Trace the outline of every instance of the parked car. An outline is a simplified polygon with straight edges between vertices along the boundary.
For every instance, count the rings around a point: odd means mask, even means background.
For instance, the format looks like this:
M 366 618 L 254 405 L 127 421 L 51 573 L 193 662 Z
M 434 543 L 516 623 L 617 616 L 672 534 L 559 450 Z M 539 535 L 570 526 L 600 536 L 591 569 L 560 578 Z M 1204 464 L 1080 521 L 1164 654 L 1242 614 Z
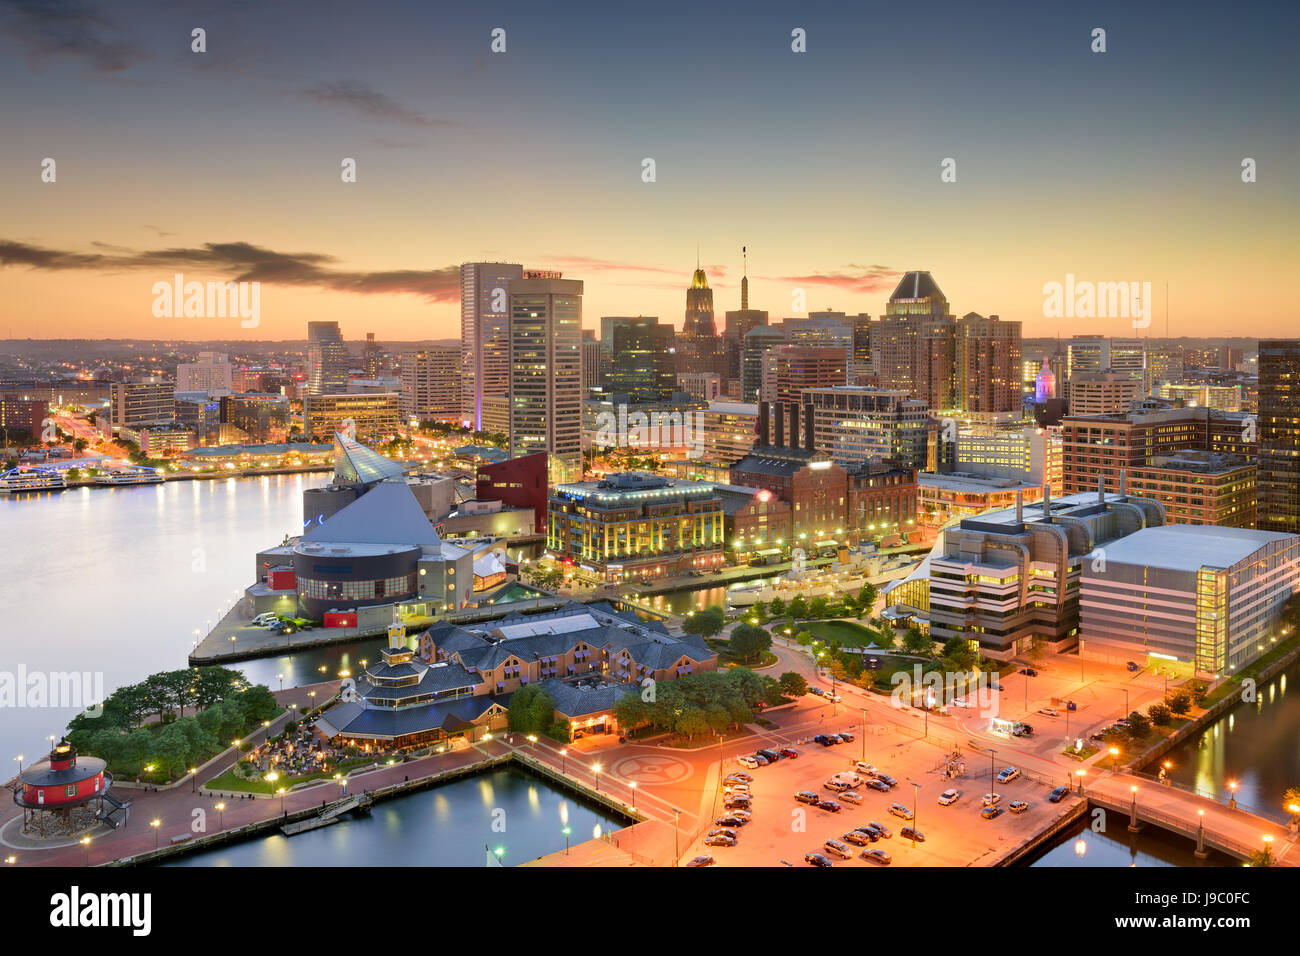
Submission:
M 875 779 L 885 784 L 888 788 L 892 789 L 898 785 L 898 781 L 890 775 L 879 771 L 875 776 Z
M 873 778 L 866 781 L 865 785 L 879 792 L 888 793 L 891 789 L 888 784 L 878 778 Z
M 765 766 L 773 762 L 763 754 L 759 752 L 756 752 L 750 756 L 757 764 L 759 766 Z
M 815 805 L 819 802 L 820 798 L 816 793 L 809 791 L 801 791 L 794 794 L 794 797 L 798 802 L 811 805 Z
M 881 849 L 874 848 L 861 852 L 860 857 L 865 860 L 882 865 L 889 865 L 892 861 L 891 855 L 887 852 Z
M 1003 686 L 998 682 L 991 682 L 991 688 L 1000 691 L 1004 690 Z
M 750 785 L 742 782 L 738 782 L 723 785 L 725 794 L 739 793 L 750 794 Z
M 823 696 L 827 699 L 837 703 L 842 701 L 842 696 L 837 693 L 825 693 Z
M 832 812 L 839 812 L 841 809 L 841 805 L 836 801 L 828 799 L 819 799 L 815 805 L 817 808 Z
M 280 619 L 277 614 L 270 612 L 264 612 L 259 614 L 252 619 L 252 624 L 264 627 L 276 622 Z
M 1028 737 L 1033 735 L 1034 729 L 1032 725 L 1021 721 L 1012 731 L 1012 735 L 1019 737 Z
M 986 805 L 981 810 L 981 817 L 987 820 L 995 819 L 1002 814 L 1003 810 L 999 807 L 991 805 Z
M 963 697 L 956 697 L 950 702 L 950 706 L 955 706 L 961 708 L 967 708 L 972 705 Z
M 1030 677 L 1036 677 L 1038 672 L 1034 668 L 1028 667 L 1020 669 L 1019 673 Z
M 914 815 L 912 810 L 901 804 L 897 803 L 891 803 L 888 809 L 889 813 L 902 819 L 907 820 L 912 820 Z
M 861 830 L 852 830 L 842 835 L 842 840 L 848 843 L 858 846 L 868 846 L 878 838 L 878 836 L 874 837 Z
M 735 795 L 729 795 L 724 798 L 723 805 L 726 810 L 742 809 L 747 810 L 751 808 L 752 804 L 751 799 L 748 795 L 737 794 Z
M 724 783 L 729 783 L 733 782 L 742 783 L 752 783 L 754 776 L 741 772 L 734 772 L 729 774 L 724 779 Z
M 909 826 L 905 826 L 900 831 L 899 835 L 900 839 L 906 839 L 921 843 L 925 842 L 925 836 L 923 832 L 917 830 L 913 827 Z
M 860 785 L 864 782 L 864 778 L 860 775 L 853 771 L 844 771 L 833 774 L 831 779 L 842 781 L 850 784 L 850 786 L 856 786 Z
M 941 793 L 938 798 L 938 803 L 944 806 L 948 806 L 956 802 L 960 796 L 960 792 L 956 789 L 950 788 Z
M 1015 814 L 1021 814 L 1028 810 L 1030 806 L 1028 802 L 1021 800 L 1011 801 L 1008 807 L 1009 811 Z
M 1052 790 L 1048 798 L 1051 803 L 1059 803 L 1069 792 L 1069 787 L 1061 786 Z
M 856 771 L 869 777 L 874 776 L 880 771 L 872 764 L 861 761 L 854 761 L 853 767 Z
M 714 858 L 709 855 L 701 855 L 693 858 L 687 865 L 689 867 L 706 867 L 714 865 Z
M 296 625 L 285 621 L 280 621 L 272 624 L 267 628 L 271 633 L 289 635 L 295 633 L 297 629 Z
M 863 798 L 861 794 L 854 790 L 851 790 L 840 793 L 840 800 L 857 805 L 863 804 Z
M 817 743 L 825 747 L 829 747 L 834 745 L 835 741 L 831 740 L 826 734 L 818 734 L 812 739 Z
M 752 756 L 746 755 L 741 755 L 736 758 L 738 763 L 741 765 L 751 769 L 756 769 L 761 765 Z
M 842 859 L 851 859 L 853 854 L 849 847 L 840 840 L 827 839 L 823 846 L 827 854 L 838 857 Z
M 837 734 L 830 734 L 826 736 L 831 741 L 832 745 L 840 744 L 844 743 L 843 739 Z
M 884 838 L 892 838 L 894 832 L 886 825 L 876 821 L 869 821 L 867 826 L 873 829 L 877 832 Z
M 768 749 L 762 749 L 757 751 L 757 755 L 764 757 L 771 763 L 774 763 L 782 759 L 782 755 L 776 751 Z
M 1058 717 L 1059 713 L 1055 708 L 1045 707 L 1038 709 L 1038 713 L 1045 716 L 1054 717 Z
M 1005 784 L 1015 780 L 1020 776 L 1020 771 L 1013 766 L 1004 768 L 998 775 L 997 781 Z
M 736 817 L 745 823 L 752 821 L 752 813 L 748 810 L 741 808 L 737 808 L 728 811 L 728 815 Z
M 725 827 L 715 827 L 709 831 L 708 836 L 713 836 L 723 834 L 738 839 L 738 835 L 735 831 Z
M 1001 800 L 1001 794 L 993 793 L 986 793 L 983 798 L 982 803 L 983 806 L 996 806 Z
M 711 834 L 703 841 L 705 845 L 716 847 L 732 847 L 736 846 L 738 841 L 734 835 L 730 835 L 726 832 L 719 832 L 721 833 Z
M 830 867 L 833 865 L 830 859 L 820 853 L 805 853 L 805 862 L 811 865 L 821 867 Z
M 845 781 L 832 778 L 827 780 L 823 785 L 825 789 L 840 793 L 851 789 L 853 785 Z
M 851 742 L 855 740 L 855 736 L 849 732 L 839 732 L 838 736 L 846 742 Z
M 1135 662 L 1131 661 L 1126 662 L 1126 667 L 1129 672 L 1135 672 L 1140 670 L 1140 666 Z
M 787 759 L 796 759 L 800 756 L 800 752 L 792 748 L 783 748 L 778 752 Z
M 731 828 L 744 826 L 749 821 L 731 814 L 724 814 L 716 819 L 714 823 L 720 826 Z
M 818 686 L 812 685 L 807 686 L 807 693 L 819 696 L 825 696 L 826 692 Z
M 1092 733 L 1089 737 L 1090 741 L 1099 742 L 1105 740 L 1105 730 Z

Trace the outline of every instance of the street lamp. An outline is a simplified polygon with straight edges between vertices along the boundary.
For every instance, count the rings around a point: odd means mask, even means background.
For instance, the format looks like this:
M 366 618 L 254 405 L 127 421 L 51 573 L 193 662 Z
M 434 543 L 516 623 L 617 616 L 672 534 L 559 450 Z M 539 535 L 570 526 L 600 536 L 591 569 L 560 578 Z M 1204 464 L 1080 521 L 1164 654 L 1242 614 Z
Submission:
M 630 786 L 632 801 L 632 808 L 635 812 L 636 806 L 636 795 L 637 783 L 633 781 L 628 785 Z
M 916 835 L 919 825 L 919 794 L 920 784 L 910 780 L 908 781 L 914 788 L 914 801 L 912 827 L 912 845 L 915 849 L 916 841 Z
M 225 802 L 220 802 L 215 805 L 219 813 L 219 829 L 224 830 L 224 814 Z
M 21 753 L 14 758 L 18 764 L 18 771 L 21 775 L 22 763 L 24 757 Z
M 1082 797 L 1084 794 L 1084 778 L 1086 775 L 1086 770 L 1080 768 L 1076 773 L 1078 784 L 1078 794 Z
M 566 841 L 566 845 L 565 856 L 569 855 L 570 849 L 570 839 L 571 827 L 565 826 L 562 832 L 564 833 Z
M 1119 751 L 1117 747 L 1111 746 L 1109 749 L 1109 753 L 1112 757 L 1112 770 L 1116 772 Z
M 567 748 L 562 748 L 560 752 L 562 759 L 562 771 L 561 769 L 562 776 L 566 774 L 567 758 Z
M 192 778 L 192 793 L 196 792 L 197 782 L 197 768 L 190 768 L 189 772 Z
M 600 793 L 600 779 L 601 765 L 596 763 L 593 767 L 596 793 Z
M 677 866 L 680 858 L 679 835 L 679 820 L 681 811 L 677 808 L 672 808 L 674 815 L 674 837 L 675 853 L 673 866 Z
M 526 737 L 529 742 L 535 746 L 538 739 L 535 735 L 531 734 Z
M 80 841 L 84 849 L 84 864 L 87 868 L 89 865 L 88 855 L 89 851 L 89 846 L 91 842 L 91 838 L 89 836 L 85 836 Z
M 990 793 L 993 798 L 994 804 L 996 804 L 996 782 L 994 758 L 997 751 L 994 749 L 990 749 Z
M 161 825 L 161 820 L 156 818 L 150 822 L 150 826 L 154 829 L 155 835 L 155 849 L 158 850 L 159 829 Z
M 1134 833 L 1139 832 L 1137 821 L 1137 812 L 1136 801 L 1138 789 L 1137 785 L 1131 785 L 1131 802 L 1129 831 Z
M 1235 796 L 1238 785 L 1237 781 L 1231 779 L 1228 783 L 1230 791 L 1229 807 L 1235 809 L 1236 807 L 1236 801 Z

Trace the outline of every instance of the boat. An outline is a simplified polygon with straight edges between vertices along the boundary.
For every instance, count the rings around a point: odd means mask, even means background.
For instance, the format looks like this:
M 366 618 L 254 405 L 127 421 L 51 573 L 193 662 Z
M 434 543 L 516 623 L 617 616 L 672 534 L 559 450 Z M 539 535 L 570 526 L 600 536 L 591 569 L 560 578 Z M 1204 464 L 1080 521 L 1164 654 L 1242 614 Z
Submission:
M 799 596 L 809 599 L 855 592 L 868 583 L 875 585 L 891 581 L 908 573 L 916 562 L 912 555 L 881 555 L 872 549 L 852 551 L 841 549 L 835 561 L 822 568 L 808 568 L 804 549 L 795 548 L 790 570 L 767 584 L 759 583 L 741 584 L 729 589 L 726 595 L 728 606 L 745 607 L 779 598 L 787 602 Z
M 111 470 L 95 478 L 96 484 L 108 486 L 149 484 L 161 483 L 164 479 L 161 472 L 155 469 L 147 468 L 128 468 Z
M 0 474 L 0 494 L 11 494 L 63 490 L 67 487 L 64 477 L 59 471 L 47 468 L 15 468 Z

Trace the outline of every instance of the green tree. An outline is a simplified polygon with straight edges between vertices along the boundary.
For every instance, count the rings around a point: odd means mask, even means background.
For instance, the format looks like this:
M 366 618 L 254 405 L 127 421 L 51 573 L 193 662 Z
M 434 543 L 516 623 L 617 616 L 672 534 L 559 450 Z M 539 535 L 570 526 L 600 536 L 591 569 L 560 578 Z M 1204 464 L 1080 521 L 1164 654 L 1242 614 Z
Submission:
M 771 635 L 765 628 L 745 623 L 735 626 L 731 632 L 729 644 L 732 655 L 737 658 L 744 661 L 752 661 L 760 659 L 764 653 L 771 649 L 772 642 Z
M 807 693 L 807 682 L 803 675 L 796 672 L 784 672 L 779 679 L 779 686 L 785 696 L 793 698 L 801 697 Z
M 809 606 L 805 597 L 799 593 L 789 604 L 789 612 L 795 619 L 807 619 L 809 616 Z
M 808 616 L 818 619 L 823 619 L 827 617 L 828 601 L 826 597 L 822 596 L 818 596 L 813 598 L 809 605 L 809 611 Z
M 911 654 L 922 656 L 930 656 L 933 651 L 933 641 L 917 627 L 913 626 L 909 628 L 905 634 L 903 641 L 904 650 Z
M 1166 726 L 1171 723 L 1172 717 L 1172 712 L 1168 704 L 1157 702 L 1152 704 L 1148 707 L 1147 714 L 1153 724 L 1160 726 Z
M 685 618 L 682 627 L 684 633 L 710 637 L 720 633 L 725 625 L 725 614 L 722 608 L 717 606 L 711 606 L 695 612 Z
M 787 607 L 786 602 L 779 597 L 774 597 L 769 604 L 769 614 L 773 619 L 783 617 L 787 614 Z
M 1130 726 L 1130 732 L 1133 738 L 1139 740 L 1146 737 L 1151 731 L 1151 722 L 1147 716 L 1137 711 L 1133 711 L 1128 718 Z
M 1191 697 L 1189 693 L 1181 689 L 1170 693 L 1166 701 L 1172 714 L 1181 717 L 1189 713 L 1191 706 Z
M 870 583 L 866 583 L 860 590 L 856 600 L 865 613 L 870 613 L 873 608 L 878 596 L 878 592 L 876 586 Z
M 555 723 L 555 703 L 550 694 L 537 685 L 524 685 L 511 696 L 508 712 L 508 724 L 511 730 L 526 734 L 543 734 Z

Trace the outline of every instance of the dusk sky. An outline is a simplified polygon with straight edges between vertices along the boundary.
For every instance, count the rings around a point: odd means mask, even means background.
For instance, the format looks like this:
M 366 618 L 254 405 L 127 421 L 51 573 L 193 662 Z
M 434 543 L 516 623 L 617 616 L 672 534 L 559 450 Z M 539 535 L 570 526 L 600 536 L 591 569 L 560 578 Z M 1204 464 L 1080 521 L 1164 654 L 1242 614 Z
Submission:
M 1300 4 L 1256 4 L 698 4 L 160 3 L 0 2 L 0 337 L 304 338 L 308 319 L 338 319 L 347 340 L 444 338 L 458 335 L 458 263 L 503 259 L 585 280 L 584 325 L 595 329 L 601 315 L 656 314 L 680 326 L 697 245 L 721 312 L 738 307 L 742 244 L 749 247 L 750 306 L 788 317 L 794 288 L 806 289 L 808 308 L 880 313 L 900 271 L 931 270 L 958 315 L 973 311 L 1024 321 L 1024 335 L 1132 334 L 1128 320 L 1045 319 L 1043 285 L 1072 273 L 1082 280 L 1151 282 L 1156 295 L 1152 335 L 1163 336 L 1166 282 L 1173 336 L 1298 334 L 1297 42 Z M 188 278 L 261 280 L 261 325 L 244 330 L 235 319 L 155 319 L 151 286 L 179 272 Z M 357 159 L 357 183 L 340 182 L 342 158 Z M 192 28 L 207 30 L 207 53 L 190 52 Z M 940 182 L 940 160 L 955 158 L 957 182 Z M 1257 160 L 1258 182 L 1242 183 L 1242 158 Z M 1105 28 L 1107 53 L 1090 51 L 1092 28 Z M 791 52 L 793 28 L 807 30 L 807 53 Z M 506 53 L 489 51 L 494 27 L 506 29 Z M 41 182 L 43 158 L 57 161 L 57 182 Z M 642 158 L 655 159 L 657 182 L 641 181 Z

